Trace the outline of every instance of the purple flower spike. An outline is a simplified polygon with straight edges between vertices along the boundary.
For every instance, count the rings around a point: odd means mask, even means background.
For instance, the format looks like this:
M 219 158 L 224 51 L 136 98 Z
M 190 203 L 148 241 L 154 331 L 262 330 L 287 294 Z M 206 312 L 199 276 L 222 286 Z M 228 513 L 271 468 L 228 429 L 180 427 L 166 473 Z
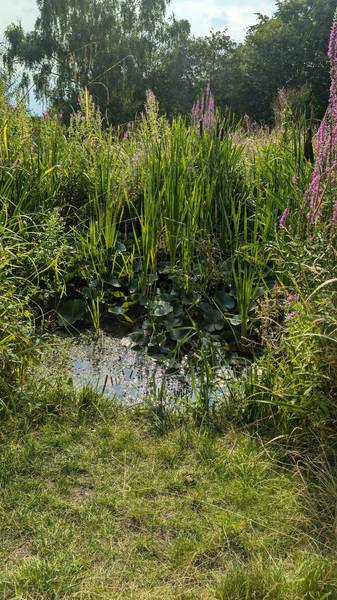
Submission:
M 279 226 L 280 228 L 284 228 L 287 220 L 290 214 L 290 209 L 291 208 L 287 207 L 282 214 L 282 215 L 279 221 Z
M 316 153 L 316 159 L 311 182 L 306 193 L 306 198 L 309 206 L 308 219 L 312 224 L 316 224 L 321 221 L 326 214 L 334 223 L 337 219 L 337 202 L 333 203 L 331 211 L 331 195 L 336 198 L 337 182 L 337 10 L 335 16 L 330 35 L 328 55 L 329 54 L 331 83 L 330 90 L 329 105 L 324 118 L 317 133 L 316 144 L 317 148 Z
M 213 131 L 215 124 L 215 100 L 210 88 L 210 84 L 208 84 L 206 89 L 202 95 L 192 107 L 192 122 L 195 128 L 199 131 L 202 123 L 202 129 L 208 132 Z

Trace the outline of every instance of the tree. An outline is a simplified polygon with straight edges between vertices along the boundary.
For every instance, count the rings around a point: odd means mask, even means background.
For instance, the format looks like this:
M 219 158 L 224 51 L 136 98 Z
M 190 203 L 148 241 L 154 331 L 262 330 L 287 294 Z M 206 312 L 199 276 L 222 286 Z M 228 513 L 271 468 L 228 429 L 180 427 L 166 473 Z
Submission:
M 239 112 L 247 112 L 259 120 L 271 121 L 272 115 L 272 104 L 280 88 L 299 90 L 305 85 L 309 85 L 311 93 L 311 104 L 315 106 L 318 117 L 324 114 L 328 101 L 329 73 L 327 54 L 327 42 L 330 26 L 336 6 L 335 0 L 278 0 L 276 13 L 271 19 L 260 14 L 258 24 L 249 29 L 244 45 L 238 49 L 239 75 L 231 102 Z
M 131 118 L 142 104 L 151 73 L 157 61 L 157 56 L 168 37 L 178 35 L 185 28 L 175 21 L 172 25 L 165 19 L 168 0 L 37 0 L 40 13 L 33 31 L 25 33 L 20 25 L 11 25 L 6 32 L 8 47 L 5 57 L 6 66 L 11 70 L 17 61 L 33 75 L 37 97 L 47 99 L 52 104 L 66 111 L 76 106 L 79 91 L 87 86 L 96 102 L 112 122 L 124 122 Z
M 298 106 L 307 105 L 314 108 L 318 117 L 323 115 L 328 102 L 329 72 L 327 56 L 327 39 L 337 0 L 277 0 L 277 9 L 272 18 L 258 14 L 258 23 L 249 29 L 244 44 L 236 45 L 225 32 L 212 32 L 206 37 L 192 37 L 188 21 L 166 17 L 170 0 L 37 0 L 40 14 L 33 31 L 25 33 L 20 25 L 11 25 L 6 32 L 7 48 L 4 57 L 8 70 L 13 71 L 17 62 L 23 67 L 25 76 L 33 76 L 37 96 L 67 114 L 76 108 L 79 93 L 85 86 L 110 122 L 124 123 L 133 118 L 143 105 L 147 88 L 153 89 L 159 101 L 161 109 L 169 115 L 189 112 L 195 99 L 209 81 L 218 106 L 222 108 L 229 106 L 240 115 L 247 113 L 258 121 L 272 122 L 273 104 L 280 88 Z
M 169 46 L 165 46 L 159 58 L 157 68 L 152 73 L 152 87 L 155 91 L 160 101 L 161 106 L 167 114 L 172 114 L 190 112 L 194 102 L 209 83 L 219 106 L 224 106 L 228 99 L 226 95 L 234 50 L 236 46 L 226 32 L 212 32 L 206 37 L 190 37 L 189 32 L 189 25 L 186 21 L 184 31 L 180 30 L 180 36 L 174 35 L 174 42 Z M 180 29 L 183 22 L 179 22 Z

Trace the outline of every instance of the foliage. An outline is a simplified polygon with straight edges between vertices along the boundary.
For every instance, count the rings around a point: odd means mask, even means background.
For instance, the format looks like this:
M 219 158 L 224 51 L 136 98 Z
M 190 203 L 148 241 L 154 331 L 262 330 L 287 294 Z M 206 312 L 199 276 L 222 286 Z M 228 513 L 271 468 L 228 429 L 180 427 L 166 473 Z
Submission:
M 11 25 L 7 31 L 9 47 L 5 60 L 11 70 L 16 59 L 34 73 L 35 88 L 40 98 L 49 100 L 58 110 L 70 114 L 70 106 L 76 106 L 80 90 L 87 86 L 104 113 L 115 123 L 126 122 L 140 109 L 148 83 L 158 55 L 162 48 L 175 47 L 179 41 L 188 35 L 189 27 L 187 22 L 173 20 L 171 24 L 165 20 L 166 1 L 140 0 L 136 2 L 128 0 L 94 2 L 90 0 L 77 0 L 70 2 L 38 1 L 39 14 L 34 31 L 25 35 L 21 25 Z
M 249 29 L 245 43 L 238 50 L 238 61 L 241 68 L 232 103 L 233 109 L 248 113 L 258 120 L 270 121 L 272 104 L 280 88 L 302 91 L 304 86 L 310 89 L 310 100 L 307 106 L 307 112 L 314 108 L 320 119 L 324 114 L 328 99 L 329 80 L 327 54 L 327 41 L 331 23 L 336 7 L 335 0 L 281 0 L 277 3 L 277 10 L 271 18 L 259 14 L 259 23 Z
M 4 90 L 0 89 L 0 411 L 1 479 L 0 510 L 2 525 L 0 592 L 4 598 L 140 597 L 301 600 L 337 597 L 336 552 L 336 364 L 337 320 L 336 222 L 332 208 L 335 180 L 329 176 L 335 167 L 335 24 L 330 45 L 333 85 L 326 119 L 334 126 L 313 140 L 318 159 L 313 173 L 307 154 L 308 120 L 299 114 L 288 89 L 279 93 L 276 129 L 261 127 L 248 116 L 240 121 L 228 111 L 221 117 L 209 85 L 189 116 L 163 117 L 155 94 L 147 89 L 144 112 L 126 126 L 109 127 L 86 87 L 81 91 L 76 109 L 67 122 L 53 110 L 36 119 L 29 114 L 22 99 L 14 108 Z M 166 395 L 165 378 L 148 403 L 128 410 L 86 388 L 77 391 L 60 380 L 43 379 L 28 368 L 39 355 L 44 332 L 88 326 L 114 328 L 120 319 L 129 325 L 132 343 L 159 359 L 170 357 L 175 369 L 182 354 L 190 354 L 190 396 L 180 401 Z M 279 3 L 275 19 L 262 19 L 239 52 L 249 62 L 252 50 L 258 54 L 274 27 L 278 31 L 277 44 L 294 36 L 294 12 L 311 29 L 314 8 L 299 0 Z M 320 219 L 308 219 L 308 197 L 318 172 L 326 184 L 319 196 Z M 229 352 L 245 365 L 240 377 L 229 382 L 218 366 Z M 166 36 L 165 6 L 143 1 L 140 6 L 162 26 L 160 34 Z M 206 42 L 221 50 L 225 64 L 233 51 L 227 38 L 215 35 Z M 246 434 L 229 431 L 236 422 L 269 437 L 268 446 Z M 59 17 L 72 16 L 75 32 L 79 16 L 68 3 L 51 6 Z M 40 5 L 50 26 L 53 18 L 48 1 Z M 130 105 L 141 97 L 141 84 L 134 97 L 129 79 Z M 30 53 L 33 37 L 20 38 Z M 159 31 L 144 29 L 147 41 Z M 111 3 L 104 2 L 94 7 L 111 10 Z M 133 23 L 138 36 L 141 11 Z M 177 59 L 173 41 L 169 61 Z M 41 34 L 44 23 L 38 22 L 35 34 Z M 114 7 L 135 7 L 126 2 Z M 218 76 L 223 64 L 215 64 Z
M 325 116 L 321 124 L 317 134 L 317 155 L 311 184 L 308 190 L 307 197 L 309 204 L 309 218 L 310 222 L 316 225 L 320 221 L 329 218 L 333 221 L 337 221 L 337 202 L 335 198 L 336 190 L 336 178 L 337 158 L 336 154 L 337 144 L 337 13 L 336 13 L 332 28 L 330 35 L 329 48 L 330 70 L 331 81 L 329 103 Z
M 30 285 L 29 304 L 37 318 L 53 323 L 55 327 L 74 327 L 91 321 L 97 330 L 103 324 L 121 319 L 136 328 L 131 336 L 136 346 L 146 345 L 153 356 L 177 355 L 184 347 L 199 344 L 200 333 L 211 341 L 222 342 L 224 350 L 243 348 L 249 353 L 251 343 L 256 341 L 258 300 L 275 278 L 270 257 L 270 242 L 275 239 L 278 219 L 291 204 L 293 224 L 310 175 L 310 167 L 304 159 L 302 127 L 289 118 L 282 129 L 269 136 L 264 129 L 246 130 L 229 114 L 222 120 L 215 110 L 213 98 L 208 87 L 207 96 L 212 105 L 198 123 L 177 116 L 171 123 L 159 115 L 157 99 L 148 91 L 144 114 L 128 128 L 106 128 L 87 89 L 80 95 L 79 108 L 66 127 L 59 115 L 46 114 L 40 119 L 30 118 L 23 103 L 14 110 L 4 98 L 1 113 L 2 136 L 0 141 L 2 206 L 4 232 L 16 231 L 24 246 L 17 246 L 18 258 L 17 275 Z M 19 143 L 19 130 L 25 143 Z
M 335 533 L 331 527 L 332 549 L 328 550 L 311 535 L 314 527 L 324 528 L 320 511 L 309 517 L 306 508 L 307 489 L 297 469 L 280 463 L 281 453 L 276 449 L 266 448 L 247 434 L 231 432 L 214 436 L 196 427 L 186 418 L 178 423 L 172 415 L 169 427 L 160 435 L 150 414 L 138 409 L 124 409 L 88 390 L 76 392 L 59 380 L 26 387 L 17 416 L 1 424 L 0 509 L 2 517 L 0 558 L 0 593 L 4 599 L 34 598 L 110 598 L 117 595 L 122 598 L 198 598 L 241 599 L 248 595 L 287 600 L 323 597 L 327 591 L 333 599 L 336 587 Z
M 317 156 L 311 182 L 305 195 L 302 212 L 297 213 L 302 225 L 295 230 L 293 208 L 287 207 L 280 220 L 281 231 L 272 253 L 279 285 L 269 299 L 265 299 L 261 307 L 261 318 L 265 323 L 264 346 L 268 349 L 257 367 L 253 370 L 248 393 L 248 411 L 253 418 L 277 419 L 277 424 L 287 431 L 293 427 L 302 433 L 305 440 L 310 429 L 320 436 L 326 428 L 333 427 L 336 420 L 336 345 L 337 341 L 336 268 L 336 228 L 334 211 L 336 125 L 335 120 L 337 91 L 336 84 L 336 24 L 334 21 L 330 37 L 329 54 L 331 65 L 331 86 L 329 107 L 317 135 L 316 148 Z
M 273 118 L 273 105 L 279 89 L 285 89 L 295 102 L 321 118 L 325 111 L 328 99 L 328 63 L 326 55 L 328 31 L 336 7 L 335 0 L 283 0 L 278 2 L 275 14 L 270 18 L 258 14 L 258 24 L 250 28 L 243 44 L 235 44 L 225 31 L 215 31 L 204 37 L 191 36 L 189 22 L 169 16 L 167 0 L 156 2 L 152 0 L 106 0 L 98 3 L 91 0 L 73 0 L 69 2 L 57 2 L 53 0 L 38 0 L 39 16 L 32 32 L 25 33 L 21 25 L 10 25 L 6 32 L 7 46 L 3 52 L 7 72 L 15 73 L 17 63 L 24 68 L 24 85 L 33 77 L 37 96 L 68 118 L 77 106 L 78 94 L 86 86 L 102 113 L 111 123 L 127 123 L 141 110 L 147 88 L 153 89 L 160 102 L 161 109 L 171 116 L 188 112 L 198 95 L 209 81 L 217 103 L 224 111 L 228 106 L 238 114 L 249 114 L 254 120 L 271 122 Z

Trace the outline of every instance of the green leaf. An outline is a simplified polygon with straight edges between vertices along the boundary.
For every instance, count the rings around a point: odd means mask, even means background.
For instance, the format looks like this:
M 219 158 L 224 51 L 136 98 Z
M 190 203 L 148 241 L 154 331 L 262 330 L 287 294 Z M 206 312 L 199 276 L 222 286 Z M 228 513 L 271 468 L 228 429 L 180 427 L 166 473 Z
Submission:
M 262 297 L 265 293 L 265 291 L 266 291 L 264 287 L 258 287 L 255 291 L 254 295 L 255 299 Z
M 116 244 L 116 249 L 117 251 L 122 253 L 126 252 L 126 247 L 123 243 L 118 241 Z
M 161 346 L 155 345 L 150 345 L 147 350 L 148 354 L 153 358 L 159 360 L 163 359 L 166 355 L 169 350 L 168 348 L 162 348 Z
M 230 323 L 234 326 L 238 326 L 241 325 L 242 321 L 241 315 L 236 315 L 233 317 L 228 319 Z
M 136 344 L 141 346 L 145 345 L 146 341 L 146 337 L 143 330 L 137 330 L 135 331 L 129 335 L 130 339 Z
M 235 308 L 236 302 L 234 298 L 229 294 L 223 290 L 219 290 L 214 294 L 214 299 L 219 308 L 223 309 L 227 311 L 233 310 Z
M 96 300 L 99 294 L 98 290 L 96 288 L 88 287 L 83 287 L 79 290 L 83 297 L 90 300 Z
M 164 327 L 167 329 L 172 329 L 181 326 L 183 322 L 182 319 L 176 317 L 172 315 L 173 316 L 170 316 L 164 321 L 163 322 Z
M 210 315 L 215 310 L 209 304 L 205 302 L 200 302 L 198 306 L 206 316 Z
M 204 329 L 209 332 L 212 333 L 216 333 L 214 332 L 221 331 L 224 327 L 224 322 L 216 321 L 212 322 L 208 322 L 204 324 Z
M 153 316 L 160 317 L 167 316 L 167 315 L 172 313 L 173 311 L 173 307 L 169 302 L 162 300 L 157 301 L 153 302 L 151 309 L 151 313 L 149 313 Z
M 170 332 L 170 336 L 171 340 L 178 342 L 181 342 L 188 334 L 190 330 L 189 328 L 175 328 Z
M 192 292 L 186 292 L 181 295 L 181 300 L 182 304 L 187 305 L 192 305 L 195 300 L 195 298 Z
M 113 277 L 110 278 L 105 280 L 105 283 L 112 286 L 116 288 L 118 288 L 122 287 L 121 283 L 120 282 L 117 278 Z
M 58 311 L 59 318 L 58 321 L 60 325 L 65 327 L 72 325 L 78 321 L 82 320 L 86 313 L 86 302 L 82 299 L 73 299 L 65 302 L 61 305 Z
M 118 316 L 123 315 L 125 314 L 126 310 L 127 309 L 122 306 L 115 305 L 113 306 L 109 306 L 108 311 L 108 312 Z
M 139 283 L 137 282 L 132 283 L 129 287 L 129 290 L 130 294 L 133 294 L 137 292 L 139 288 Z

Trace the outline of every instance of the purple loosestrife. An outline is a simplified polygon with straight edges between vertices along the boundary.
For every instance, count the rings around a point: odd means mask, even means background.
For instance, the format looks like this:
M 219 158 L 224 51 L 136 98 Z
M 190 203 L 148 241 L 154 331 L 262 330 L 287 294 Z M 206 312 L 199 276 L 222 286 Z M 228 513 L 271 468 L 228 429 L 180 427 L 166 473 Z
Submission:
M 286 222 L 290 214 L 290 209 L 291 208 L 287 207 L 282 214 L 280 219 L 279 222 L 279 226 L 280 228 L 284 228 L 286 224 Z
M 336 196 L 337 186 L 337 10 L 335 16 L 330 35 L 328 56 L 329 54 L 331 82 L 330 90 L 329 105 L 324 118 L 317 133 L 316 146 L 317 144 L 316 159 L 311 182 L 307 191 L 306 196 L 309 206 L 308 218 L 311 223 L 315 224 L 322 220 L 325 215 L 330 219 L 335 220 L 336 212 L 336 206 L 331 209 L 331 196 Z
M 209 83 L 207 87 L 203 93 L 201 97 L 195 102 L 192 108 L 192 121 L 193 125 L 198 131 L 203 130 L 210 132 L 214 129 L 215 125 L 215 104 L 214 97 L 212 93 L 210 87 Z

